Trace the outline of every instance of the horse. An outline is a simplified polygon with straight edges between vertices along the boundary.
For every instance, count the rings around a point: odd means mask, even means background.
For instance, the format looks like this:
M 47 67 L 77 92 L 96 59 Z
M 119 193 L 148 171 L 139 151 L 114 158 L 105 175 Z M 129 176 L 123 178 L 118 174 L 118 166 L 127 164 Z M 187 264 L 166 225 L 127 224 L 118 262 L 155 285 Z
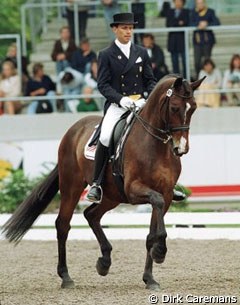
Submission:
M 167 236 L 164 221 L 164 216 L 170 205 L 173 195 L 173 190 L 181 171 L 181 164 L 180 157 L 189 151 L 189 132 L 191 117 L 197 107 L 193 93 L 200 85 L 204 78 L 191 83 L 177 75 L 168 75 L 159 81 L 150 95 L 146 104 L 140 112 L 134 112 L 135 120 L 130 133 L 127 138 L 124 148 L 123 170 L 124 184 L 124 195 L 126 203 L 135 205 L 140 204 L 151 204 L 152 210 L 150 230 L 146 240 L 146 247 L 147 253 L 143 279 L 147 289 L 158 290 L 160 286 L 153 276 L 152 271 L 154 262 L 158 264 L 163 263 L 167 252 L 166 240 Z M 57 272 L 62 280 L 61 288 L 74 288 L 74 282 L 70 276 L 68 271 L 66 253 L 66 243 L 70 227 L 70 222 L 75 208 L 83 191 L 92 180 L 94 162 L 84 157 L 84 148 L 95 127 L 101 120 L 101 116 L 87 116 L 77 122 L 66 132 L 59 146 L 58 163 L 46 179 L 38 186 L 32 192 L 21 204 L 4 226 L 3 230 L 6 238 L 10 241 L 19 242 L 37 218 L 49 204 L 60 188 L 61 196 L 60 208 L 55 224 L 57 232 L 58 248 L 58 263 Z M 98 273 L 104 277 L 108 274 L 111 264 L 111 256 L 112 246 L 105 235 L 100 223 L 102 216 L 119 205 L 122 201 L 122 195 L 113 180 L 111 163 L 108 163 L 106 170 L 103 188 L 102 204 L 93 203 L 84 210 L 84 214 L 99 243 L 102 255 L 97 261 L 96 268 Z

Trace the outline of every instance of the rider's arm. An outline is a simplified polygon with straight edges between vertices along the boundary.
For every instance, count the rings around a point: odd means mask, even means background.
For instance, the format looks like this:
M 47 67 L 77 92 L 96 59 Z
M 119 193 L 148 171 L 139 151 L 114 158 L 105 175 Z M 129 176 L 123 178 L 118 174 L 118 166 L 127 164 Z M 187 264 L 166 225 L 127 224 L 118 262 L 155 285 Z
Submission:
M 100 92 L 109 102 L 114 103 L 120 104 L 120 100 L 121 100 L 123 96 L 119 93 L 111 86 L 111 82 L 112 78 L 111 69 L 108 55 L 104 52 L 100 52 L 99 54 L 98 61 L 98 89 Z

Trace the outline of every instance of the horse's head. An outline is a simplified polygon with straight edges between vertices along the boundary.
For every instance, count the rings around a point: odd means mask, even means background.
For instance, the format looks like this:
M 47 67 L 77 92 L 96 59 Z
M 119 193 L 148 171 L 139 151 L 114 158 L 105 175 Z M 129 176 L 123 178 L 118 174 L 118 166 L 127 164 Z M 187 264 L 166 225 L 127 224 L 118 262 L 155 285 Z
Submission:
M 190 83 L 186 80 L 180 77 L 175 77 L 175 79 L 170 78 L 169 80 L 166 79 L 167 86 L 166 87 L 163 99 L 161 106 L 162 118 L 165 125 L 165 129 L 170 136 L 172 141 L 174 153 L 178 156 L 182 156 L 182 155 L 187 153 L 189 149 L 189 142 L 188 137 L 190 125 L 191 117 L 193 113 L 197 107 L 194 97 L 193 93 L 201 84 L 205 77 L 197 81 Z

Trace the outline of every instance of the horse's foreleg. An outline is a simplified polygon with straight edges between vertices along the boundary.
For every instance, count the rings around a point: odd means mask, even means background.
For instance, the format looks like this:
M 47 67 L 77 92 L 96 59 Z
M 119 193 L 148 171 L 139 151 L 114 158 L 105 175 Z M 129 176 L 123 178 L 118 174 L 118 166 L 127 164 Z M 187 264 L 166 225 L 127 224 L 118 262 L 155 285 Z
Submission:
M 93 231 L 99 243 L 101 249 L 102 255 L 102 257 L 99 257 L 96 266 L 97 271 L 99 275 L 105 276 L 108 274 L 111 264 L 111 255 L 112 247 L 105 234 L 101 226 L 100 221 L 103 215 L 108 211 L 112 209 L 118 205 L 118 203 L 114 203 L 106 200 L 104 198 L 101 204 L 93 204 L 84 211 L 84 215 Z
M 146 285 L 146 289 L 157 290 L 159 290 L 160 285 L 154 280 L 152 271 L 153 267 L 153 260 L 150 254 L 150 252 L 153 246 L 155 241 L 155 237 L 157 226 L 157 221 L 155 210 L 153 210 L 152 213 L 150 228 L 150 231 L 147 237 L 146 244 L 147 253 L 145 267 L 143 277 L 143 281 L 144 281 Z
M 164 200 L 162 195 L 154 191 L 153 191 L 150 197 L 150 204 L 151 202 L 153 208 L 153 212 L 154 216 L 156 212 L 156 214 L 155 218 L 156 228 L 154 242 L 153 246 L 150 251 L 151 256 L 153 260 L 157 263 L 163 263 L 164 260 L 167 252 L 166 241 L 167 233 L 165 228 L 164 217 Z
M 81 194 L 85 187 L 85 184 L 75 177 L 76 178 L 74 182 L 70 180 L 60 188 L 61 190 L 61 201 L 60 210 L 58 216 L 56 220 L 56 224 L 58 244 L 58 266 L 57 271 L 62 280 L 61 288 L 74 288 L 74 283 L 70 276 L 69 276 L 66 257 L 66 243 L 68 235 L 70 228 L 70 222 L 75 208 L 79 200 Z
M 166 232 L 163 215 L 164 216 L 163 210 L 164 208 L 164 201 L 163 196 L 159 193 L 151 189 L 144 185 L 137 183 L 132 183 L 130 190 L 130 201 L 134 203 L 150 203 L 153 209 L 149 235 L 148 235 L 146 244 L 147 250 L 147 256 L 145 269 L 143 279 L 147 286 L 147 288 L 155 289 L 159 287 L 158 283 L 153 279 L 152 270 L 152 264 L 154 260 L 157 263 L 162 263 L 164 260 L 167 252 L 166 241 L 167 234 Z

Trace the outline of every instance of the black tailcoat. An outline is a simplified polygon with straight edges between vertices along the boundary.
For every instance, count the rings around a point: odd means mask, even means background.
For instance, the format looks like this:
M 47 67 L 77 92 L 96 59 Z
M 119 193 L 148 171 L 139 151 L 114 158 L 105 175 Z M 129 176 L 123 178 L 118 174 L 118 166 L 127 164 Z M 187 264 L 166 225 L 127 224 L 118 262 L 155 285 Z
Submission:
M 154 78 L 150 59 L 145 48 L 132 44 L 131 46 L 129 60 L 114 42 L 111 46 L 103 50 L 99 53 L 98 64 L 98 88 L 100 92 L 107 100 L 105 106 L 105 111 L 111 103 L 119 104 L 122 97 L 137 94 L 144 96 L 145 93 L 150 94 L 156 84 L 156 82 Z

